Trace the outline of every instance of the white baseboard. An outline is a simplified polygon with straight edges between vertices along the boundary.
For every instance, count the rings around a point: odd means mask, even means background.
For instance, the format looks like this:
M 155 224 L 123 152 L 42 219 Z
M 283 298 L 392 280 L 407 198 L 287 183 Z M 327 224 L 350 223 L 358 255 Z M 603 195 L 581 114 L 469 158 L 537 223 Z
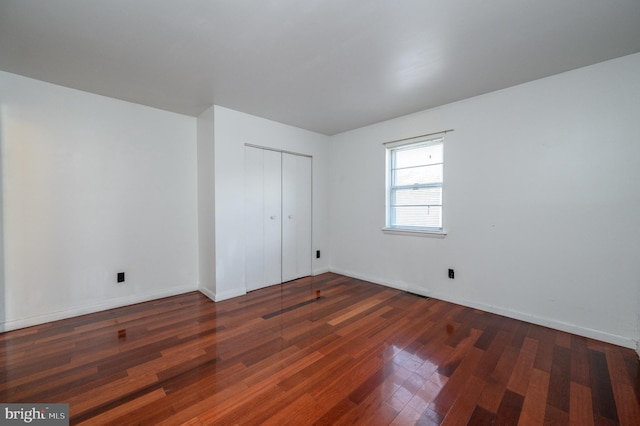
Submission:
M 112 309 L 135 304 L 191 292 L 197 290 L 192 286 L 184 286 L 165 291 L 141 295 L 136 295 L 112 300 L 87 306 L 73 308 L 47 314 L 7 321 L 0 323 L 0 332 L 10 331 L 60 320 L 88 314 L 100 312 L 105 310 Z
M 226 291 L 219 293 L 214 292 L 208 289 L 203 287 L 199 287 L 198 290 L 207 297 L 215 302 L 217 302 L 245 295 L 246 291 L 242 289 L 235 289 Z M 320 269 L 312 270 L 312 276 L 316 276 L 325 273 L 330 272 L 329 268 L 324 268 Z
M 237 297 L 245 295 L 246 291 L 243 289 L 233 289 L 218 293 L 214 293 L 210 291 L 208 291 L 209 294 L 203 292 L 207 297 L 211 298 L 212 295 L 214 297 L 211 299 L 217 302 Z M 202 289 L 199 290 L 202 291 Z
M 326 268 L 322 268 L 313 270 L 312 272 L 312 276 L 315 276 L 330 272 L 330 270 L 327 266 Z
M 396 283 L 388 282 L 377 277 L 337 268 L 330 268 L 331 272 L 363 280 L 377 284 L 449 302 L 523 321 L 551 328 L 581 336 L 633 349 L 635 349 L 640 356 L 640 342 L 630 338 L 598 330 L 596 330 L 552 319 L 540 317 L 533 314 L 504 308 L 446 295 L 409 285 L 405 283 Z
M 214 302 L 217 302 L 245 295 L 247 292 L 241 289 L 236 289 L 219 293 L 215 293 L 209 289 L 203 287 L 199 287 L 198 290 L 199 291 Z
M 199 287 L 198 290 L 199 292 L 203 294 L 210 299 L 215 302 L 216 301 L 216 297 L 215 293 L 208 289 L 203 287 Z

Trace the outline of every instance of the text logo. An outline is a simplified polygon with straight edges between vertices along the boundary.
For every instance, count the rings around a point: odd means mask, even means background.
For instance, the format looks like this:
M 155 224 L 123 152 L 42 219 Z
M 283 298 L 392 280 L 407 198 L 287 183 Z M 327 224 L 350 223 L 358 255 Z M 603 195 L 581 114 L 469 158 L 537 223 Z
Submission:
M 62 425 L 69 426 L 69 404 L 32 404 L 26 403 L 24 404 L 0 404 L 0 417 L 3 421 L 2 424 L 11 425 L 27 424 L 42 425 L 50 425 L 55 426 Z

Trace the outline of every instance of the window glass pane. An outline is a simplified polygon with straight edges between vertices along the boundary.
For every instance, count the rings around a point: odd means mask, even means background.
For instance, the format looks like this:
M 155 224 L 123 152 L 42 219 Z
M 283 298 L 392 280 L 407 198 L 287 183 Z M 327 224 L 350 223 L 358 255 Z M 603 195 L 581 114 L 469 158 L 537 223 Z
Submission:
M 412 205 L 442 205 L 442 187 L 432 187 L 430 188 L 408 189 L 393 190 L 392 195 L 392 205 L 396 206 L 405 205 L 403 206 Z
M 419 184 L 443 182 L 443 167 L 442 163 L 437 165 L 416 167 L 405 169 L 394 170 L 394 186 L 401 186 Z
M 442 230 L 442 215 L 443 149 L 443 138 L 421 141 L 408 145 L 393 148 L 389 148 L 388 176 L 387 211 L 388 227 L 415 229 L 434 230 Z
M 391 226 L 410 227 L 441 228 L 442 224 L 441 218 L 442 210 L 441 206 L 433 207 L 419 207 L 399 206 L 397 207 L 392 207 L 392 215 L 395 219 L 395 223 Z
M 443 143 L 438 143 L 438 144 L 427 146 L 404 148 L 399 148 L 395 150 L 395 167 L 398 168 L 413 167 L 421 165 L 435 164 L 443 162 Z

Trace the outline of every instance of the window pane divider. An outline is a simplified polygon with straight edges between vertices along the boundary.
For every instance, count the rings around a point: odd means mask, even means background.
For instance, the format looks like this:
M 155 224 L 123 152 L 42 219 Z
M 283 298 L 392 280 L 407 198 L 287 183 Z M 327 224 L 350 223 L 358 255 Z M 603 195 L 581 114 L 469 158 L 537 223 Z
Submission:
M 442 187 L 442 183 L 437 182 L 439 183 L 425 183 L 409 185 L 395 186 L 391 186 L 390 188 L 392 191 L 397 190 L 412 189 L 433 188 L 440 188 Z
M 435 166 L 442 165 L 445 163 L 441 162 L 438 162 L 440 163 L 434 163 L 422 164 L 414 166 L 400 167 L 393 167 L 392 169 L 393 171 L 398 170 L 405 170 L 417 168 L 426 167 L 430 167 Z
M 442 204 L 392 204 L 391 207 L 442 207 Z

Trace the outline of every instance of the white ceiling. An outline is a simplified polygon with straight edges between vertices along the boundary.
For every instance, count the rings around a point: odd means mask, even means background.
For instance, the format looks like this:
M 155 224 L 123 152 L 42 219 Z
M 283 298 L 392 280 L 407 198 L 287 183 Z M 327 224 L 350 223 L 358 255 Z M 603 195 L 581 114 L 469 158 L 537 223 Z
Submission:
M 185 0 L 0 0 L 0 70 L 141 104 L 195 116 L 214 104 L 329 135 L 640 51 L 640 0 Z

